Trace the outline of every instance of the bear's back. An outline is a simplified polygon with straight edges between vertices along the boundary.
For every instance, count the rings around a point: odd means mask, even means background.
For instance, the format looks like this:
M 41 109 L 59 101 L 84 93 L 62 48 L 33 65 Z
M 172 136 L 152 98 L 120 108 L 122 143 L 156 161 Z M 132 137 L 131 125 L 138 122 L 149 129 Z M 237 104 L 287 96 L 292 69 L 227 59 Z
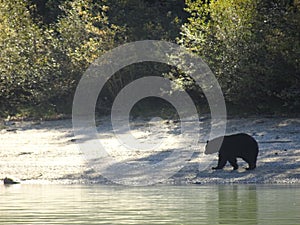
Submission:
M 225 136 L 220 151 L 225 152 L 231 151 L 240 152 L 258 152 L 258 145 L 255 139 L 251 136 L 245 133 L 240 133 L 236 134 Z
M 218 152 L 228 153 L 232 151 L 236 152 L 258 152 L 258 145 L 255 139 L 251 136 L 245 133 L 237 133 L 239 134 L 235 134 L 218 137 L 213 139 L 209 141 L 208 142 L 206 146 L 205 154 L 211 154 L 220 151 Z M 220 147 L 220 149 L 217 148 Z

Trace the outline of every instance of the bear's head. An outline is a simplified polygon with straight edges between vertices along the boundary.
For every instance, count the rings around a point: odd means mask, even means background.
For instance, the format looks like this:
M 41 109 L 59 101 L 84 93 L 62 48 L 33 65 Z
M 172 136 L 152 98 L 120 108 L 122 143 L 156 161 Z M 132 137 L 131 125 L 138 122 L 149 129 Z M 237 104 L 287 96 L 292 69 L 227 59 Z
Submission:
M 219 152 L 220 149 L 223 141 L 224 137 L 220 137 L 213 139 L 209 141 L 208 140 L 205 148 L 205 152 L 203 153 L 207 154 L 211 154 Z

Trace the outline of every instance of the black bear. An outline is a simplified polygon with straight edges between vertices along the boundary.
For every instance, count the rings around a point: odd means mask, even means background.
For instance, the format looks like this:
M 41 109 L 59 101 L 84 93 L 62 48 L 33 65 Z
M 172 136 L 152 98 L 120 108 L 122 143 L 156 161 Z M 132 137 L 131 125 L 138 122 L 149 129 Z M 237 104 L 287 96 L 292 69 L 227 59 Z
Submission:
M 221 146 L 219 149 L 219 154 L 218 163 L 217 167 L 213 167 L 212 169 L 222 169 L 226 165 L 227 161 L 232 165 L 234 170 L 238 169 L 237 158 L 241 158 L 249 164 L 249 167 L 245 169 L 250 170 L 256 168 L 257 155 L 259 150 L 257 141 L 251 136 L 247 134 L 243 133 L 239 133 L 231 135 L 219 137 L 208 141 L 205 150 L 205 154 L 209 154 L 214 153 L 218 151 L 218 147 Z

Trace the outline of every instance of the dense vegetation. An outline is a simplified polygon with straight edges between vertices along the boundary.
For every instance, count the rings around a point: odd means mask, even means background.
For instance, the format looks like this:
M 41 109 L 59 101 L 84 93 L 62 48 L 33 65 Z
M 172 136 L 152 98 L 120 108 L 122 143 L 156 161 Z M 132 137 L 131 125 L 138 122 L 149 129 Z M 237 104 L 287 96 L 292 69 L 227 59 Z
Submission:
M 300 1 L 231 0 L 205 1 L 199 0 L 193 1 L 187 0 L 187 10 L 190 14 L 189 21 L 183 27 L 180 42 L 197 54 L 201 55 L 206 61 L 215 74 L 220 83 L 227 101 L 239 106 L 247 107 L 258 112 L 274 110 L 299 110 L 300 102 L 300 44 Z
M 148 39 L 166 40 L 179 43 L 205 59 L 221 84 L 227 104 L 252 112 L 297 112 L 300 108 L 300 33 L 300 0 L 274 0 L 270 1 L 256 0 L 151 0 L 93 0 L 0 0 L 0 116 L 14 115 L 29 116 L 45 116 L 49 114 L 70 113 L 73 93 L 80 78 L 91 62 L 110 49 L 127 42 Z M 173 68 L 150 63 L 141 65 L 133 65 L 120 71 L 111 78 L 106 86 L 106 103 L 108 108 L 119 90 L 134 79 L 151 74 L 161 75 L 173 73 L 172 77 L 192 94 L 192 86 L 184 83 L 190 79 Z M 203 98 L 202 94 L 193 96 L 194 100 Z

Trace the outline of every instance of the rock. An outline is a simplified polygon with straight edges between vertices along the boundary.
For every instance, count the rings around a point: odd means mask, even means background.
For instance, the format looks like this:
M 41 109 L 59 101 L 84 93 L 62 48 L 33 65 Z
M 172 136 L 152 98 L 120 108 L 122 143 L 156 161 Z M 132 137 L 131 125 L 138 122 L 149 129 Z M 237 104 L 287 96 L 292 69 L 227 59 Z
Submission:
M 69 140 L 71 141 L 69 142 L 74 142 L 78 141 L 74 138 L 73 138 Z
M 17 128 L 7 128 L 6 131 L 9 132 L 16 132 L 17 130 Z
M 28 155 L 33 153 L 31 152 L 21 152 L 17 155 L 19 156 L 24 155 Z
M 16 181 L 11 178 L 5 177 L 3 181 L 5 185 L 6 184 L 18 184 L 21 182 Z

